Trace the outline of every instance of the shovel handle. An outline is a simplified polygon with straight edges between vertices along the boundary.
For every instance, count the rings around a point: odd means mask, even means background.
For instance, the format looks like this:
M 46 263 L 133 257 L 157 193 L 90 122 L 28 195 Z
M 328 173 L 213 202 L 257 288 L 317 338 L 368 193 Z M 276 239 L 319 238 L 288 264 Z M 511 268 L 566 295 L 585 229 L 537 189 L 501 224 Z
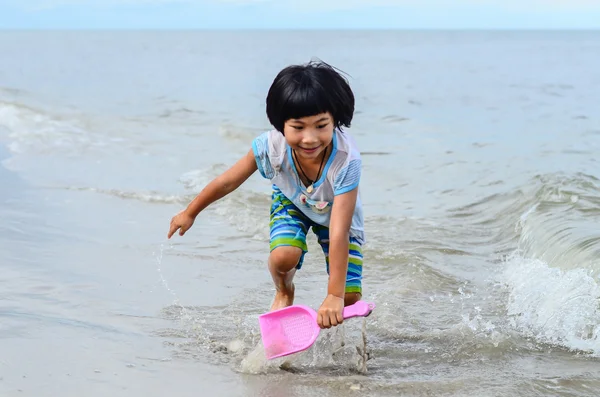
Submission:
M 345 319 L 362 316 L 365 317 L 369 315 L 375 307 L 375 304 L 371 302 L 359 301 L 354 304 L 346 307 L 343 310 L 343 318 Z

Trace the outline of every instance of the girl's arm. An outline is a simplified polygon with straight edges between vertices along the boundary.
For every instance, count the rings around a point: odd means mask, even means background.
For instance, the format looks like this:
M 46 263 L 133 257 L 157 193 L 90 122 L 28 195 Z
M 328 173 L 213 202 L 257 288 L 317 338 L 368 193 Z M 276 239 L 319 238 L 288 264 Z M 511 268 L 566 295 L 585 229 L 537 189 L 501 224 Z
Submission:
M 349 249 L 349 232 L 357 199 L 358 191 L 358 187 L 344 193 L 335 196 L 330 220 L 329 237 L 329 278 L 326 298 L 319 309 L 317 319 L 318 325 L 322 328 L 329 328 L 343 323 L 343 314 L 345 291 L 346 277 L 348 265 Z
M 329 267 L 330 273 L 327 293 L 344 299 L 345 287 L 349 253 L 349 232 L 357 199 L 358 187 L 348 192 L 335 196 L 331 214 L 329 236 Z
M 187 214 L 195 218 L 201 211 L 214 202 L 222 198 L 235 190 L 253 174 L 258 169 L 252 149 L 249 152 L 230 168 L 226 171 L 211 181 L 197 196 L 188 206 L 186 210 Z
M 177 230 L 179 230 L 182 237 L 192 226 L 197 215 L 208 206 L 214 202 L 222 198 L 236 189 L 245 181 L 258 169 L 252 148 L 248 153 L 229 169 L 210 182 L 194 199 L 188 206 L 171 220 L 168 238 L 170 239 Z

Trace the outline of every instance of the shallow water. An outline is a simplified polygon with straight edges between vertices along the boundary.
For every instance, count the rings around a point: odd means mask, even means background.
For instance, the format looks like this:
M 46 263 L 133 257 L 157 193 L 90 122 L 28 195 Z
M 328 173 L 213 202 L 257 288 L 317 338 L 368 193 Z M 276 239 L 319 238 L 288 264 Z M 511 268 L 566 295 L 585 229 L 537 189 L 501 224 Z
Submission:
M 398 395 L 425 396 L 592 396 L 600 385 L 599 355 L 600 185 L 600 123 L 596 113 L 600 95 L 600 34 L 595 32 L 81 32 L 5 32 L 0 33 L 0 199 L 0 275 L 0 394 L 10 396 L 185 395 L 296 396 Z M 267 271 L 269 183 L 256 174 L 240 189 L 201 214 L 189 234 L 166 241 L 170 217 L 188 203 L 201 188 L 246 152 L 253 137 L 269 127 L 264 114 L 264 96 L 275 74 L 288 63 L 305 62 L 315 55 L 348 72 L 357 97 L 357 112 L 351 131 L 363 152 L 362 195 L 366 218 L 364 298 L 378 303 L 374 314 L 322 333 L 312 350 L 266 363 L 260 347 L 257 317 L 269 307 L 274 289 Z M 306 265 L 296 275 L 297 301 L 318 308 L 326 289 L 325 268 L 317 243 L 311 235 Z

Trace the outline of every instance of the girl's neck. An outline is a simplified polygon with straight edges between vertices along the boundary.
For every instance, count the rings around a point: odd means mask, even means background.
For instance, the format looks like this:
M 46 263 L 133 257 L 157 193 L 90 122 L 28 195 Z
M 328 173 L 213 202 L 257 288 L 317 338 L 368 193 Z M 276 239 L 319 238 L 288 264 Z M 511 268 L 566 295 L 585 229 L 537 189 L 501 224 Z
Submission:
M 302 182 L 306 186 L 311 190 L 313 184 L 320 180 L 325 170 L 325 165 L 331 155 L 333 145 L 332 143 L 324 148 L 322 153 L 314 159 L 302 161 L 300 157 L 295 154 L 292 156 L 296 166 L 296 171 Z

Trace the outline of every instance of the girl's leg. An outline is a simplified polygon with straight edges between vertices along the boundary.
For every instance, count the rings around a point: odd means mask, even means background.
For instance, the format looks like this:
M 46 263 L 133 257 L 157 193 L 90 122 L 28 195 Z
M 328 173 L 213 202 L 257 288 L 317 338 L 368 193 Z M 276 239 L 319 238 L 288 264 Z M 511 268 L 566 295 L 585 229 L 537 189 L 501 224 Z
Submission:
M 270 252 L 268 265 L 276 290 L 275 296 L 271 307 L 271 311 L 292 305 L 294 300 L 294 289 L 293 278 L 296 270 L 301 268 L 304 256 L 307 250 L 306 239 L 307 226 L 308 220 L 294 204 L 282 194 L 280 190 L 274 186 L 272 197 L 272 202 L 270 214 Z
M 270 253 L 268 266 L 275 286 L 276 291 L 274 299 L 270 310 L 272 311 L 292 305 L 294 301 L 294 289 L 293 278 L 298 264 L 303 253 L 302 249 L 292 246 L 279 246 Z
M 361 299 L 362 295 L 360 292 L 346 292 L 344 302 L 345 300 L 345 306 L 349 306 L 357 302 Z

